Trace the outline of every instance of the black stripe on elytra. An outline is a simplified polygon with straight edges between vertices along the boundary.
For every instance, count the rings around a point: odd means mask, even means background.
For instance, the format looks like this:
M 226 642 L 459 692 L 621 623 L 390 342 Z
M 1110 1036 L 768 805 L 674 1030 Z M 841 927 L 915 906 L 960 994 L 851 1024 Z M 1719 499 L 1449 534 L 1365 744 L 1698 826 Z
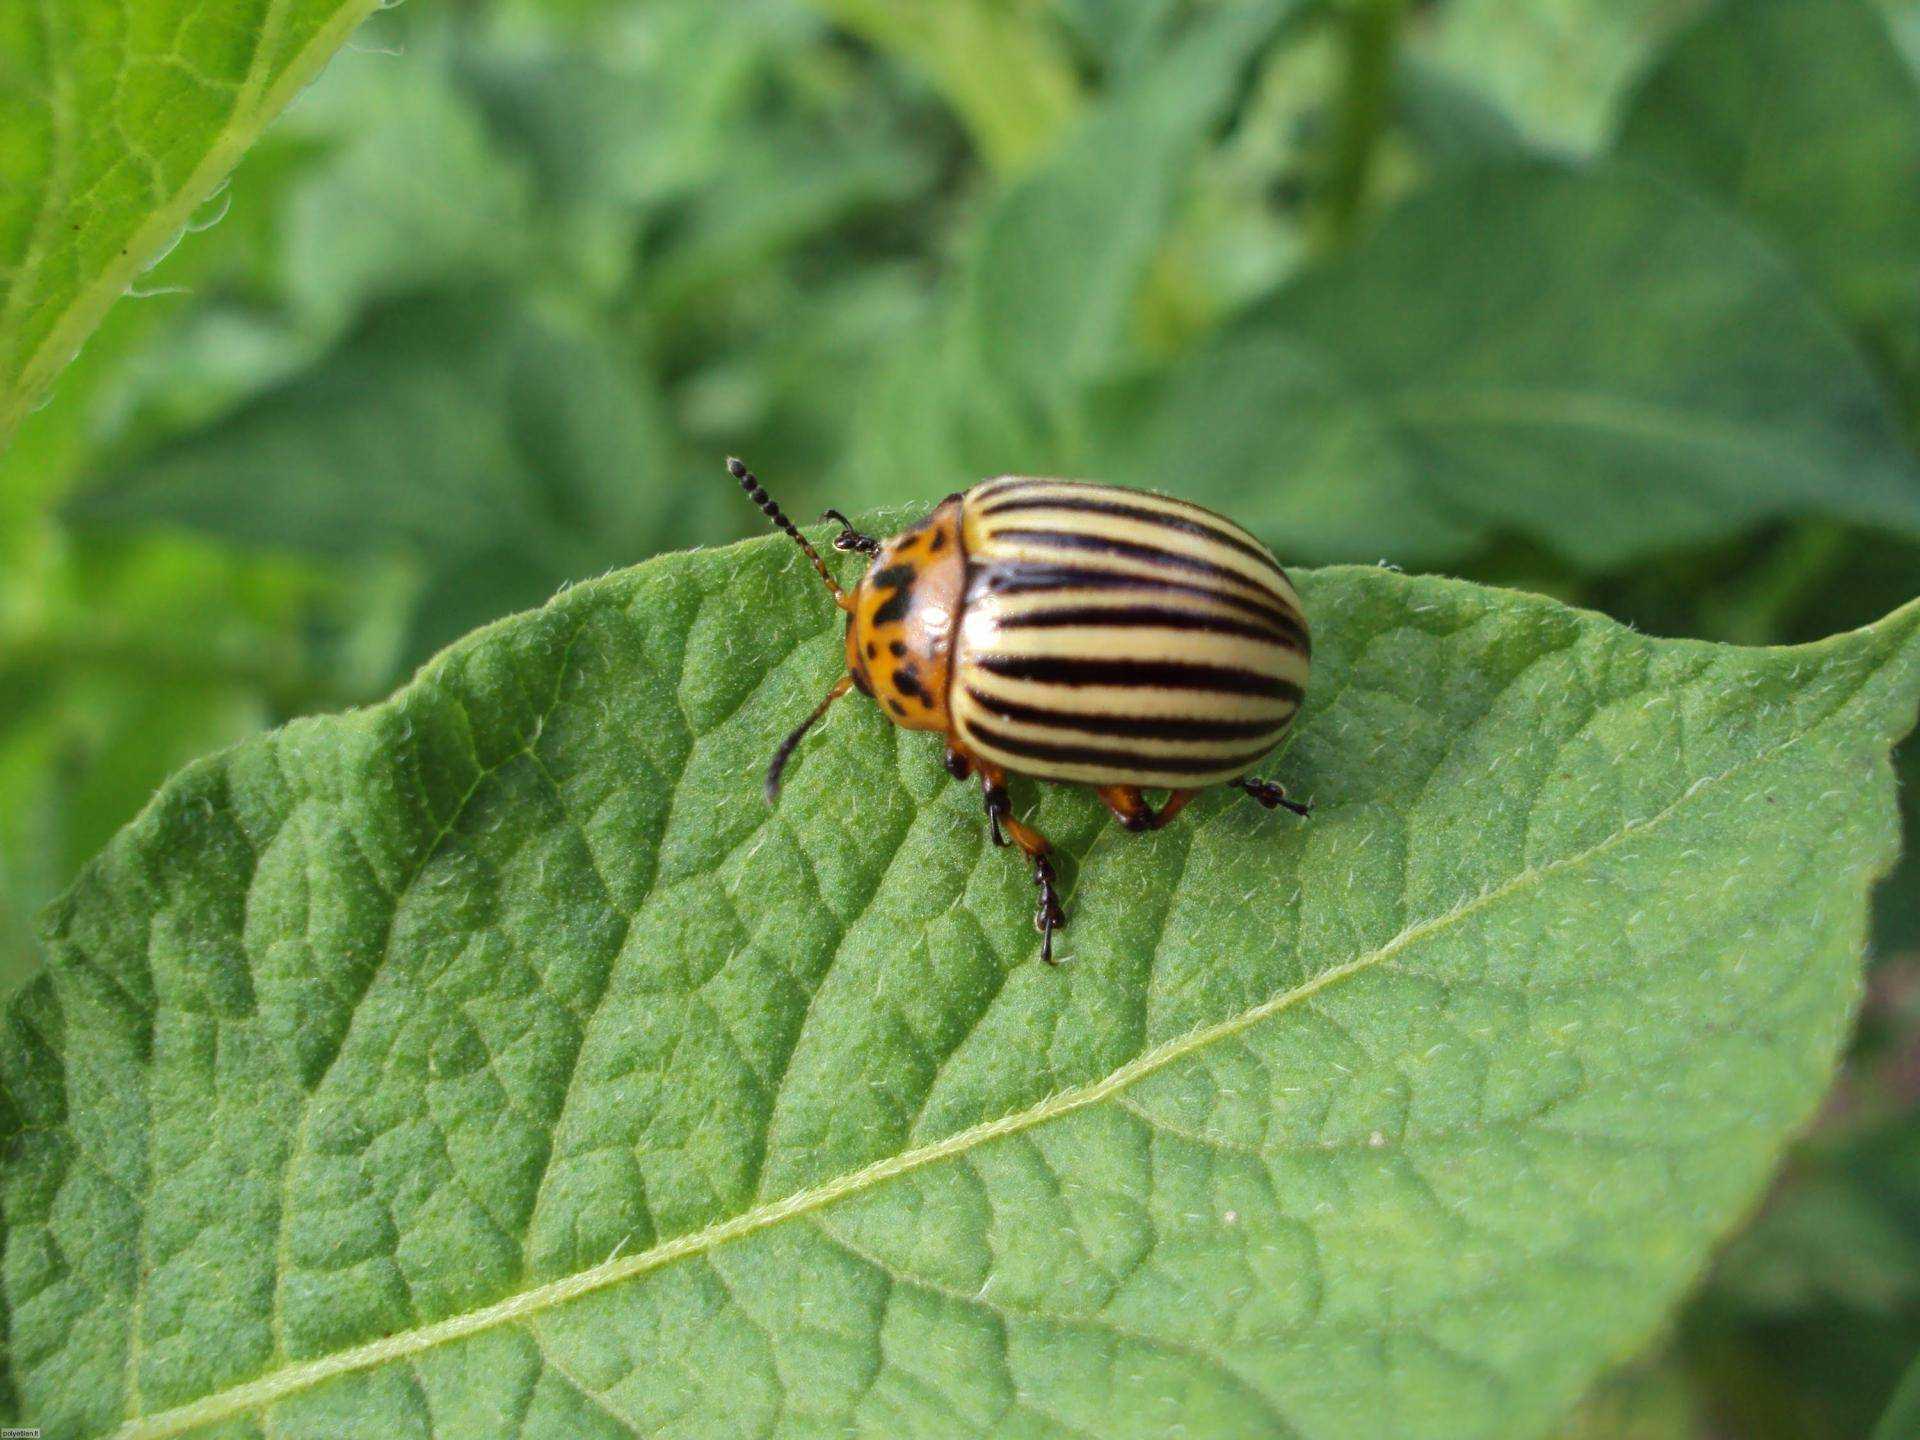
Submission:
M 1150 717 L 1064 711 L 1007 700 L 967 686 L 968 697 L 998 718 L 1087 734 L 1126 738 L 1201 741 L 1248 740 L 1269 736 L 1272 744 L 1290 724 L 1294 714 L 1259 720 L 1231 720 L 1182 717 Z
M 1026 611 L 1000 618 L 1000 629 L 1057 628 L 1079 626 L 1098 628 L 1124 628 L 1143 627 L 1233 635 L 1300 649 L 1299 637 L 1279 631 L 1272 625 L 1192 610 L 1152 605 L 1129 605 L 1111 606 L 1077 605 Z
M 1249 556 L 1290 584 L 1283 568 L 1263 547 L 1204 519 L 1121 502 L 1075 496 L 1024 496 L 1016 493 L 1012 498 L 994 501 L 982 507 L 983 516 L 1030 510 L 1064 510 L 1104 515 L 1143 522 L 1216 542 Z
M 998 495 L 1018 492 L 1029 489 L 1042 482 L 1032 477 L 1007 476 L 983 482 L 971 488 L 960 497 L 969 504 L 979 503 Z
M 894 593 L 879 605 L 872 614 L 870 623 L 877 626 L 899 622 L 904 619 L 911 602 L 911 594 L 917 572 L 914 566 L 905 564 L 886 567 L 871 574 L 866 583 L 880 589 L 893 589 Z
M 1228 771 L 1254 763 L 1273 748 L 1271 743 L 1214 756 L 1166 755 L 1117 747 L 1054 743 L 1013 735 L 974 719 L 966 725 L 970 735 L 1006 753 L 1043 761 L 1106 766 L 1115 769 L 1167 774 L 1196 775 Z
M 1041 593 L 1069 588 L 1149 590 L 1165 594 L 1201 597 L 1271 620 L 1285 633 L 1298 637 L 1303 654 L 1309 649 L 1307 633 L 1298 616 L 1277 597 L 1263 600 L 1237 592 L 1149 575 L 1073 564 L 1025 561 L 1000 561 L 978 566 L 969 587 L 969 603 L 981 594 L 1007 594 Z
M 1291 682 L 1241 667 L 1171 660 L 1157 661 L 1071 657 L 982 655 L 971 661 L 990 673 L 1013 679 L 1073 686 L 1096 685 L 1203 691 L 1259 696 L 1301 702 L 1302 690 Z
M 1272 593 L 1261 580 L 1237 569 L 1182 552 L 1145 543 L 1074 531 L 1031 527 L 1010 526 L 993 532 L 993 540 L 1023 541 L 1059 549 L 1092 551 L 1099 554 L 1131 558 L 1160 567 L 1207 575 L 1238 583 L 1266 594 Z

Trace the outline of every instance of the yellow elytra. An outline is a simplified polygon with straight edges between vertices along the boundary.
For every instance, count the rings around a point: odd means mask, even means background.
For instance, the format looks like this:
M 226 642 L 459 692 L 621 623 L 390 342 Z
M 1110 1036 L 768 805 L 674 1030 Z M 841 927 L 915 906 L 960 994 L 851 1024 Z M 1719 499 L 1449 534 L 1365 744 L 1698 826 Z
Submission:
M 948 769 L 958 779 L 978 774 L 995 844 L 1016 843 L 1034 865 L 1043 958 L 1052 963 L 1052 933 L 1065 923 L 1045 837 L 1010 814 L 1006 775 L 1090 785 L 1129 831 L 1160 829 L 1203 787 L 1232 784 L 1266 805 L 1308 813 L 1277 784 L 1247 775 L 1284 737 L 1301 704 L 1309 672 L 1310 635 L 1300 597 L 1279 562 L 1255 537 L 1225 518 L 1185 501 L 1117 486 L 1046 478 L 1001 476 L 944 499 L 925 520 L 884 541 L 858 533 L 840 514 L 836 548 L 870 556 L 870 567 L 850 595 L 740 460 L 728 468 L 767 516 L 801 546 L 847 616 L 845 675 L 777 750 L 765 781 L 769 802 L 777 798 L 782 771 L 804 733 L 850 688 L 862 689 L 897 725 L 944 734 Z M 1160 787 L 1171 793 L 1156 811 L 1140 792 Z

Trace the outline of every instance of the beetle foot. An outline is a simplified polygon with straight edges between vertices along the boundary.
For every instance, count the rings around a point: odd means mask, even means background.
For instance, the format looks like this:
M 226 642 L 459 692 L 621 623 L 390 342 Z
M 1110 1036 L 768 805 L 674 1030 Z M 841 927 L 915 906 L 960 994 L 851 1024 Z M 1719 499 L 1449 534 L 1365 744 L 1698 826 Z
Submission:
M 1041 958 L 1048 965 L 1058 964 L 1053 955 L 1053 936 L 1055 931 L 1065 925 L 1067 919 L 1055 887 L 1056 876 L 1050 861 L 1044 856 L 1036 856 L 1034 862 L 1034 876 L 1040 892 L 1035 918 L 1036 928 L 1040 930 L 1043 938 Z
M 832 540 L 833 547 L 844 553 L 855 552 L 870 555 L 877 553 L 880 547 L 879 541 L 856 530 L 848 519 L 836 509 L 828 509 L 820 517 L 823 522 L 830 521 L 840 524 L 843 528 Z
M 1311 805 L 1289 799 L 1285 790 L 1279 783 L 1252 777 L 1245 777 L 1232 782 L 1235 787 L 1243 790 L 1267 809 L 1284 808 L 1301 817 L 1309 816 Z
M 1002 828 L 1002 820 L 1010 814 L 1010 800 L 1005 788 L 995 786 L 984 789 L 984 800 L 993 842 L 998 847 L 1005 847 L 1009 842 Z

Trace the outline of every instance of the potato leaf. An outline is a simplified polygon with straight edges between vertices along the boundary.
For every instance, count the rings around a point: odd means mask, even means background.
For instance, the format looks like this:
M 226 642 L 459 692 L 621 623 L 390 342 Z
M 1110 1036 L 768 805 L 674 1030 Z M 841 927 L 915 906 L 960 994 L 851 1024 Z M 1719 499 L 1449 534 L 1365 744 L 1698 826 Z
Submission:
M 1905 1375 L 1873 1435 L 1873 1440 L 1896 1440 L 1920 1431 L 1920 1356 Z
M 1539 1434 L 1600 1370 L 1642 1344 L 1758 1190 L 1825 1087 L 1858 993 L 1868 891 L 1897 848 L 1889 749 L 1920 700 L 1920 604 L 1826 643 L 1768 651 L 1658 640 L 1531 596 L 1365 568 L 1303 573 L 1319 651 L 1300 736 L 1275 772 L 1318 807 L 1304 823 L 1216 792 L 1161 834 L 1126 835 L 1081 791 L 1015 793 L 1061 848 L 1072 916 L 1060 969 L 1037 964 L 1027 875 L 987 841 L 977 792 L 945 779 L 934 738 L 895 730 L 856 696 L 810 740 L 775 811 L 758 797 L 767 752 L 837 670 L 835 615 L 790 546 L 772 539 L 646 563 L 470 636 L 382 706 L 293 724 L 192 767 L 169 784 L 48 915 L 49 970 L 12 1004 L 0 1057 L 7 1410 L 57 1435 L 943 1435 L 1286 1436 Z
M 1920 536 L 1920 475 L 1878 380 L 1814 292 L 1761 239 L 1722 212 L 1652 178 L 1619 169 L 1518 163 L 1450 176 L 1391 214 L 1357 248 L 1295 281 L 1162 377 L 1112 393 L 1088 431 L 1103 438 L 1086 471 L 1134 483 L 1164 485 L 1249 518 L 1290 557 L 1431 563 L 1516 532 L 1543 543 L 1585 569 L 1608 568 L 1688 545 L 1732 538 L 1778 516 L 1828 516 Z
M 1716 6 L 1669 50 L 1630 98 L 1615 153 L 1662 169 L 1702 189 L 1755 223 L 1797 260 L 1825 297 L 1900 378 L 1910 399 L 1920 403 L 1920 134 L 1920 81 L 1899 51 L 1878 8 L 1864 0 L 1741 0 Z
M 378 0 L 143 1 L 137 7 L 78 0 L 57 6 L 6 4 L 0 11 L 0 289 L 0 447 L 112 305 L 174 242 L 254 140 L 374 8 Z
M 315 363 L 209 425 L 161 444 L 94 482 L 67 507 L 68 519 L 85 528 L 179 527 L 253 547 L 310 553 L 337 563 L 397 554 L 417 562 L 427 578 L 409 646 L 413 661 L 507 609 L 540 602 L 572 575 L 597 572 L 675 539 L 674 516 L 685 503 L 665 481 L 666 450 L 658 400 L 623 350 L 595 324 L 563 324 L 511 300 L 463 291 L 374 306 L 342 343 Z
M 980 375 L 1012 382 L 1016 392 L 1051 399 L 1109 368 L 1126 347 L 1141 286 L 1202 141 L 1229 107 L 1249 67 L 1295 7 L 1280 0 L 1238 0 L 1215 9 L 1172 44 L 1165 54 L 1096 108 L 1069 134 L 1049 161 L 1003 192 L 985 218 L 968 274 L 966 318 L 983 364 Z

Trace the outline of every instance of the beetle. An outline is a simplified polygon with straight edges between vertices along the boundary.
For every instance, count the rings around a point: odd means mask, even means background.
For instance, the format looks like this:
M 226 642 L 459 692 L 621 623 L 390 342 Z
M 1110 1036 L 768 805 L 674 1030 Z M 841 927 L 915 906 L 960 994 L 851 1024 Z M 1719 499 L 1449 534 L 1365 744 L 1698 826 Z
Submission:
M 1299 594 L 1273 554 L 1242 527 L 1198 505 L 1149 492 L 1081 481 L 1003 475 L 946 497 L 926 518 L 884 541 L 861 533 L 837 510 L 821 516 L 842 526 L 834 548 L 868 556 L 869 568 L 850 594 L 740 459 L 728 459 L 727 468 L 771 522 L 800 546 L 846 616 L 844 675 L 776 750 L 765 779 L 767 802 L 777 802 L 783 772 L 802 738 L 849 689 L 859 689 L 901 727 L 944 735 L 946 768 L 957 780 L 978 776 L 993 843 L 1017 845 L 1034 867 L 1043 960 L 1053 964 L 1053 934 L 1066 923 L 1047 839 L 1011 813 L 1007 775 L 1089 785 L 1129 832 L 1155 831 L 1170 822 L 1200 789 L 1217 784 L 1236 786 L 1267 807 L 1309 813 L 1278 784 L 1247 773 L 1284 738 L 1303 700 L 1312 646 Z M 1170 792 L 1157 810 L 1142 795 L 1150 788 Z

